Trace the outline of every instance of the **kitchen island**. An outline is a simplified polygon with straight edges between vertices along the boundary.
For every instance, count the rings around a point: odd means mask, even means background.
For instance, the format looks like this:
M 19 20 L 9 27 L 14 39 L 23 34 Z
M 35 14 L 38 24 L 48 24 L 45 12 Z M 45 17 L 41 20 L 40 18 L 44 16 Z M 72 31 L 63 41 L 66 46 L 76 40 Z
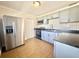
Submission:
M 57 37 L 54 39 L 54 53 L 56 58 L 79 58 L 79 31 L 77 30 L 60 30 Z
M 51 29 L 39 28 L 35 28 L 35 30 L 40 30 L 41 34 L 40 32 L 41 38 L 41 39 L 45 39 L 42 37 L 44 36 L 48 37 L 46 35 L 47 33 L 49 37 L 49 35 L 50 33 L 53 34 L 51 37 L 52 39 L 54 35 L 54 38 L 53 40 L 56 41 L 69 45 L 79 48 L 79 30 L 68 30 L 56 29 Z M 49 34 L 48 34 L 48 33 L 49 33 Z
M 56 58 L 78 58 L 79 56 L 79 31 L 77 30 L 69 30 L 55 29 L 41 29 L 41 40 L 43 40 L 52 44 L 54 44 L 54 54 Z

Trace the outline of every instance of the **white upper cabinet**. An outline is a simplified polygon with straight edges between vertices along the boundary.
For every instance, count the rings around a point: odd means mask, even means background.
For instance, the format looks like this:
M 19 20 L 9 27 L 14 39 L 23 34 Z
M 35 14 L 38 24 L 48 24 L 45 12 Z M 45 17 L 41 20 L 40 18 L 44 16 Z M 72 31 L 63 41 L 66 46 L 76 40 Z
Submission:
M 53 19 L 55 19 L 59 18 L 59 12 L 57 12 L 53 14 Z
M 75 22 L 79 21 L 79 15 L 78 17 L 79 11 L 79 5 L 73 7 L 60 11 L 60 22 Z
M 73 7 L 69 9 L 69 18 L 70 22 L 79 21 L 79 15 L 78 17 L 79 11 L 79 5 L 74 7 Z
M 62 23 L 72 22 L 76 22 L 79 21 L 79 15 L 78 17 L 79 13 L 79 5 L 74 5 L 76 6 L 67 6 L 69 7 L 58 11 L 54 13 L 43 17 L 43 21 L 44 20 L 46 21 L 43 23 L 48 24 L 53 24 L 53 20 L 55 19 L 59 19 L 59 22 Z M 47 18 L 48 20 L 46 23 Z
M 77 7 L 77 21 L 79 21 L 79 4 Z
M 60 11 L 60 15 L 59 16 L 61 17 L 59 18 L 61 23 L 64 22 L 68 22 L 69 20 L 69 9 L 65 9 L 67 10 Z

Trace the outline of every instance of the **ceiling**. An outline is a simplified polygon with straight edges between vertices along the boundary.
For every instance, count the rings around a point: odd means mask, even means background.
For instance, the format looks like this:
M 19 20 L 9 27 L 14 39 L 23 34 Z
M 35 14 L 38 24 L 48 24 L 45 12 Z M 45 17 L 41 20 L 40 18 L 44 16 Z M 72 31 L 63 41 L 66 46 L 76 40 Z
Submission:
M 34 7 L 33 6 L 33 1 L 0 1 L 0 5 L 14 9 L 21 12 L 25 12 L 24 13 L 36 16 L 41 15 L 48 12 L 57 10 L 57 9 L 67 6 L 72 3 L 76 1 L 39 1 L 41 2 L 41 6 L 36 8 Z

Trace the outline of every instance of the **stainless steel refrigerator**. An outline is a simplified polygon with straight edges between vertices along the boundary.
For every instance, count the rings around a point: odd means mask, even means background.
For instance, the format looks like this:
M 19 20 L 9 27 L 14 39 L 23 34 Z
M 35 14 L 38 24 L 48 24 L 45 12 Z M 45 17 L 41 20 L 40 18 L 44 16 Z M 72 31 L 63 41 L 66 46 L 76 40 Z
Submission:
M 24 44 L 24 38 L 23 38 L 23 21 L 22 18 L 19 17 L 7 16 L 7 15 L 4 15 L 1 23 L 2 23 L 2 28 L 0 28 L 0 29 L 2 29 L 3 33 L 0 33 L 2 35 L 1 43 L 2 47 L 4 47 L 5 48 L 5 50 L 9 50 Z M 1 31 L 1 30 L 0 30 Z M 3 34 L 3 35 L 2 34 Z

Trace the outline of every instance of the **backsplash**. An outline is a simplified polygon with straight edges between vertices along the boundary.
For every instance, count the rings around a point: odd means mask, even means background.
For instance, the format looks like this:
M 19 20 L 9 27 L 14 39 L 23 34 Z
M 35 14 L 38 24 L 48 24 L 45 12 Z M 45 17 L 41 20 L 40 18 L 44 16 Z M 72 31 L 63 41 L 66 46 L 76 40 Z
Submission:
M 51 24 L 41 24 L 43 25 L 38 25 L 34 28 L 44 28 L 49 29 L 53 29 L 53 25 Z

